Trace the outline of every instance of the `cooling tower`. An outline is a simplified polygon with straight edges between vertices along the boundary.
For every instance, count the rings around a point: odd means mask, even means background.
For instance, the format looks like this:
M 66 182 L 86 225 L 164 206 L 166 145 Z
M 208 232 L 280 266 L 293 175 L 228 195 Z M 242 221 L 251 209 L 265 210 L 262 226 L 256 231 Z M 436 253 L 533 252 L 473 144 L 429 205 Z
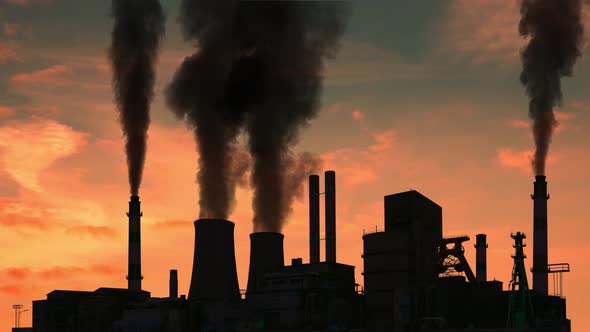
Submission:
M 192 301 L 213 302 L 226 302 L 239 301 L 240 297 L 235 258 L 234 241 L 234 223 L 226 220 L 218 219 L 201 219 L 194 222 L 195 228 L 195 246 L 193 268 L 188 299 Z
M 487 250 L 488 246 L 486 242 L 486 234 L 476 234 L 476 242 L 475 246 L 476 250 L 476 278 L 478 282 L 487 282 Z
M 140 201 L 138 196 L 130 196 L 129 211 L 127 214 L 129 222 L 128 263 L 128 274 L 126 277 L 128 281 L 128 290 L 141 290 L 141 284 L 143 277 L 141 274 L 141 243 L 140 222 L 142 214 L 140 206 Z
M 251 243 L 250 252 L 250 260 L 247 290 L 246 294 L 251 293 L 255 293 L 257 288 L 257 284 L 261 279 L 265 273 L 276 271 L 284 266 L 283 240 L 284 238 L 283 234 L 272 232 L 260 232 L 250 234 Z
M 549 196 L 547 193 L 547 184 L 545 176 L 538 175 L 534 184 L 534 194 L 531 196 L 534 201 L 534 213 L 533 217 L 534 221 L 533 246 L 533 290 L 542 295 L 548 295 L 548 274 L 547 270 L 548 260 L 548 245 L 547 222 L 547 203 Z
M 320 204 L 319 175 L 311 175 L 309 178 L 309 225 L 310 231 L 309 235 L 310 247 L 309 246 L 310 254 L 310 263 L 319 263 L 320 259 Z
M 325 171 L 325 228 L 326 262 L 336 262 L 336 194 L 335 171 Z

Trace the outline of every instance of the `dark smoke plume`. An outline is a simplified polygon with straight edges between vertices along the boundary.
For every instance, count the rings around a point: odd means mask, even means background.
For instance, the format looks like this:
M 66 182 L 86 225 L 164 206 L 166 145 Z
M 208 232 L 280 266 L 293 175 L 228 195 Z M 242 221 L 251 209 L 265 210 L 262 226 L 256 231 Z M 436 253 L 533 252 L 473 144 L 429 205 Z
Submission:
M 546 159 L 552 135 L 557 124 L 552 107 L 558 106 L 562 102 L 561 78 L 565 76 L 571 76 L 574 64 L 581 53 L 583 34 L 581 0 L 521 0 L 521 19 L 519 25 L 519 31 L 522 36 L 531 38 L 528 44 L 521 54 L 523 69 L 520 79 L 525 86 L 530 99 L 529 110 L 529 116 L 533 122 L 533 131 L 536 149 L 532 163 L 536 175 L 544 175 Z
M 295 167 L 291 149 L 297 142 L 300 129 L 317 114 L 324 60 L 335 56 L 349 10 L 348 3 L 331 1 L 236 1 L 183 0 L 181 7 L 181 21 L 186 38 L 198 45 L 200 51 L 185 60 L 168 90 L 168 101 L 177 116 L 186 118 L 195 129 L 200 155 L 199 181 L 201 195 L 200 208 L 218 218 L 227 218 L 233 201 L 236 181 L 230 169 L 238 135 L 243 128 L 249 136 L 248 144 L 253 160 L 251 183 L 254 188 L 254 224 L 257 231 L 279 231 L 289 212 L 292 200 L 290 172 Z
M 109 52 L 114 74 L 113 82 L 115 97 L 120 113 L 120 119 L 126 139 L 126 149 L 130 190 L 132 195 L 137 195 L 140 187 L 145 159 L 147 134 L 150 120 L 149 114 L 150 104 L 153 97 L 153 89 L 155 78 L 155 64 L 161 38 L 164 32 L 165 17 L 161 6 L 158 0 L 112 0 L 112 15 L 115 20 L 112 35 L 112 44 Z

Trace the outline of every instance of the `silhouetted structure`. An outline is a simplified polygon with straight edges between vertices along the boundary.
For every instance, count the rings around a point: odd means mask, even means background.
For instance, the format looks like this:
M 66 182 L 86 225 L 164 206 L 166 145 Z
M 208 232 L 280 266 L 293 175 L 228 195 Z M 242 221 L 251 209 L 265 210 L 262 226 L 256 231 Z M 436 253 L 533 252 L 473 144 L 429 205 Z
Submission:
M 534 184 L 534 194 L 530 196 L 534 202 L 534 213 L 533 217 L 534 221 L 533 258 L 533 290 L 542 295 L 548 295 L 548 246 L 547 223 L 547 202 L 550 197 L 547 192 L 547 184 L 545 176 L 538 175 Z
M 138 196 L 131 196 L 131 199 L 129 203 L 129 211 L 127 215 L 129 219 L 128 268 L 128 273 L 127 277 L 129 290 L 133 290 L 137 291 L 141 290 L 141 282 L 143 278 L 141 271 L 141 227 L 140 223 L 142 214 L 140 206 L 140 201 Z
M 416 190 L 385 196 L 385 230 L 363 234 L 364 292 L 355 281 L 354 267 L 336 261 L 335 218 L 335 179 L 335 174 L 327 174 L 326 187 L 326 225 L 335 225 L 326 228 L 326 243 L 326 261 L 319 262 L 319 177 L 310 176 L 310 264 L 304 264 L 301 258 L 292 259 L 290 265 L 285 265 L 283 245 L 284 234 L 272 232 L 250 233 L 250 262 L 245 298 L 241 296 L 237 278 L 234 245 L 234 222 L 218 219 L 202 219 L 195 221 L 195 246 L 193 268 L 188 297 L 178 295 L 178 278 L 176 270 L 170 270 L 170 292 L 167 298 L 151 298 L 149 293 L 141 290 L 100 288 L 93 292 L 59 290 L 49 293 L 46 300 L 33 301 L 33 324 L 35 332 L 101 331 L 116 332 L 272 331 L 279 330 L 304 331 L 387 331 L 402 332 L 425 331 L 466 331 L 571 332 L 570 323 L 566 316 L 565 298 L 527 291 L 524 266 L 524 249 L 521 241 L 516 244 L 515 268 L 510 290 L 504 291 L 499 280 L 488 281 L 485 252 L 487 246 L 485 234 L 477 234 L 476 277 L 465 257 L 464 243 L 470 240 L 469 236 L 442 238 L 442 208 Z M 130 209 L 130 215 L 141 216 L 138 201 Z M 525 320 L 531 328 L 515 329 L 506 327 L 507 322 L 523 327 Z
M 336 262 L 336 179 L 334 171 L 326 171 L 325 175 L 325 241 L 326 249 L 325 254 L 326 262 Z
M 479 282 L 487 282 L 487 251 L 488 245 L 486 242 L 486 234 L 476 234 L 476 243 L 474 247 L 476 248 L 476 277 Z

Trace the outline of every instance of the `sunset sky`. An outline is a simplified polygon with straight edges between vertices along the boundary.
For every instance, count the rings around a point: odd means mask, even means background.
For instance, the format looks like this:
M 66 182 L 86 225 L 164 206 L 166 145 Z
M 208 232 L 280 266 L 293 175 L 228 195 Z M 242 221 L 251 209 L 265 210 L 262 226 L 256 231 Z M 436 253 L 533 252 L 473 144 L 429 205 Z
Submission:
M 528 116 L 528 100 L 518 79 L 521 68 L 519 53 L 526 41 L 518 37 L 518 8 L 516 0 L 489 0 L 353 1 L 353 13 L 336 60 L 326 66 L 321 112 L 302 133 L 296 152 L 310 151 L 323 159 L 322 170 L 336 170 L 337 190 L 337 261 L 356 266 L 357 283 L 362 284 L 362 231 L 383 229 L 383 195 L 415 189 L 443 207 L 443 232 L 445 236 L 468 234 L 472 239 L 465 247 L 470 266 L 475 269 L 475 234 L 488 233 L 488 278 L 503 281 L 506 289 L 511 276 L 513 250 L 510 232 L 522 231 L 528 234 L 525 265 L 529 271 L 532 263 L 532 194 L 534 177 L 530 164 L 533 144 Z M 12 304 L 25 304 L 21 326 L 31 326 L 32 301 L 45 298 L 54 289 L 91 290 L 101 287 L 126 287 L 128 185 L 124 143 L 111 88 L 112 75 L 107 56 L 112 26 L 109 0 L 0 0 L 0 332 L 6 332 L 13 324 Z M 157 79 L 143 183 L 140 190 L 142 205 L 142 258 L 143 288 L 156 297 L 168 296 L 168 270 L 179 269 L 179 294 L 188 293 L 194 246 L 193 222 L 198 215 L 197 154 L 192 132 L 165 107 L 163 92 L 183 58 L 193 53 L 195 45 L 184 43 L 177 20 L 180 0 L 163 0 L 168 20 L 157 70 Z M 564 276 L 564 291 L 573 332 L 590 331 L 587 300 L 590 295 L 590 244 L 588 238 L 590 183 L 590 124 L 590 54 L 587 49 L 575 67 L 574 77 L 563 80 L 564 102 L 556 111 L 559 124 L 550 149 L 547 172 L 549 194 L 549 263 L 570 262 L 572 272 Z M 249 249 L 248 234 L 252 231 L 251 188 L 238 188 L 237 205 L 230 219 L 235 222 L 236 254 L 240 288 L 246 287 Z M 285 262 L 297 257 L 309 260 L 307 189 L 305 185 L 285 228 Z

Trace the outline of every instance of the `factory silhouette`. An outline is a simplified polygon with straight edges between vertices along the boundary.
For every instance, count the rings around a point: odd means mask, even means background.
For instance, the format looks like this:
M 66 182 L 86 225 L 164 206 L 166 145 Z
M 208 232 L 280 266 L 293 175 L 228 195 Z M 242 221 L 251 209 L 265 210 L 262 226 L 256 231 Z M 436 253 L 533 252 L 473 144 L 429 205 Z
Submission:
M 200 45 L 193 55 L 186 57 L 165 92 L 168 108 L 193 129 L 199 152 L 199 219 L 194 222 L 195 236 L 192 274 L 187 296 L 179 295 L 178 271 L 170 270 L 169 297 L 155 298 L 142 288 L 140 187 L 143 168 L 157 55 L 165 19 L 158 0 L 114 1 L 115 26 L 110 57 L 114 70 L 115 94 L 125 138 L 130 187 L 127 289 L 101 287 L 93 291 L 54 290 L 46 298 L 33 302 L 33 328 L 16 328 L 12 331 L 61 332 L 332 331 L 484 331 L 572 332 L 560 286 L 549 294 L 549 273 L 558 280 L 569 268 L 568 263 L 548 264 L 546 156 L 555 124 L 552 109 L 561 98 L 560 77 L 570 74 L 582 41 L 581 2 L 574 0 L 554 2 L 522 1 L 520 32 L 525 37 L 532 33 L 529 46 L 522 54 L 524 69 L 520 76 L 530 98 L 529 109 L 535 140 L 533 212 L 532 288 L 527 281 L 526 235 L 521 232 L 505 235 L 514 239 L 513 272 L 506 288 L 501 280 L 487 280 L 487 234 L 476 234 L 475 273 L 464 254 L 469 236 L 443 237 L 442 207 L 415 190 L 384 196 L 384 229 L 362 234 L 363 281 L 355 280 L 355 267 L 337 262 L 336 173 L 331 170 L 324 172 L 324 189 L 320 190 L 320 176 L 313 174 L 314 166 L 296 168 L 301 160 L 291 154 L 301 129 L 318 113 L 325 61 L 335 56 L 349 13 L 348 3 L 336 1 L 229 1 L 218 8 L 213 1 L 181 1 L 180 22 L 186 41 Z M 243 132 L 248 135 L 248 150 L 253 160 L 251 176 L 254 231 L 250 236 L 250 252 L 247 284 L 242 292 L 238 281 L 235 254 L 234 223 L 229 220 L 238 174 L 233 168 L 238 135 Z M 292 258 L 289 263 L 284 256 L 282 230 L 298 185 L 309 174 L 309 258 Z M 320 261 L 320 196 L 324 196 L 325 259 Z
M 464 255 L 467 236 L 448 238 L 442 237 L 442 207 L 415 190 L 384 196 L 384 229 L 362 234 L 364 288 L 355 279 L 354 266 L 338 263 L 336 247 L 336 173 L 328 170 L 325 174 L 325 188 L 321 192 L 319 175 L 309 175 L 309 259 L 293 258 L 289 265 L 285 260 L 283 248 L 284 235 L 277 232 L 255 232 L 250 235 L 250 255 L 248 279 L 245 291 L 241 291 L 238 283 L 234 245 L 234 222 L 221 219 L 200 219 L 195 221 L 195 239 L 193 269 L 187 296 L 180 295 L 177 270 L 170 270 L 169 297 L 155 299 L 141 287 L 141 211 L 139 197 L 131 196 L 128 215 L 129 223 L 128 289 L 99 288 L 94 291 L 56 290 L 47 294 L 47 298 L 33 302 L 33 328 L 13 329 L 19 331 L 52 332 L 122 332 L 263 331 L 566 331 L 570 331 L 570 322 L 566 316 L 566 303 L 561 294 L 549 295 L 548 274 L 570 270 L 567 264 L 547 264 L 547 184 L 544 176 L 537 176 L 534 185 L 533 281 L 529 290 L 526 276 L 525 233 L 510 234 L 514 240 L 514 267 L 508 290 L 503 290 L 503 282 L 487 280 L 486 234 L 476 234 L 475 273 Z M 320 198 L 323 194 L 325 205 L 325 261 L 320 261 Z

